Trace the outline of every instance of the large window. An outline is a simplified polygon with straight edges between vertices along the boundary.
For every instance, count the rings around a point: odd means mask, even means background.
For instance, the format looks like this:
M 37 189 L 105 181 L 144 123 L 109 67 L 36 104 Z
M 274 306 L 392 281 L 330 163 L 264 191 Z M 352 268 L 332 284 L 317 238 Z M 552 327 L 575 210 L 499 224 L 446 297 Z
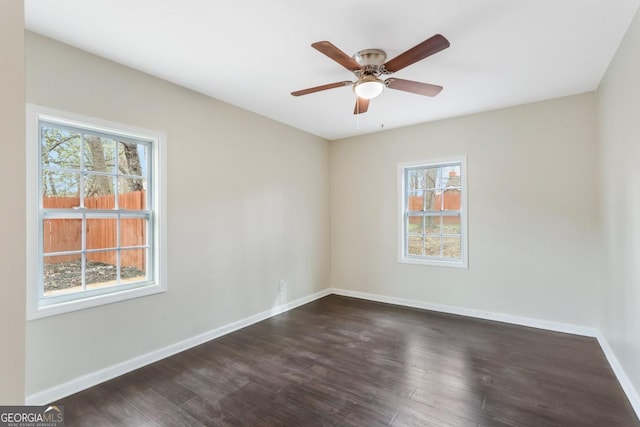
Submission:
M 399 166 L 400 195 L 401 193 L 399 262 L 467 267 L 466 180 L 466 170 L 464 157 L 442 161 L 405 164 Z
M 159 156 L 162 134 L 84 117 L 79 120 L 68 113 L 46 110 L 41 107 L 29 106 L 28 143 L 30 147 L 30 161 L 37 161 L 37 167 L 31 170 L 37 177 L 37 189 L 30 188 L 30 194 L 37 194 L 37 200 L 30 199 L 31 211 L 37 223 L 30 223 L 30 229 L 37 230 L 37 236 L 29 237 L 37 242 L 35 260 L 29 260 L 34 273 L 30 276 L 29 317 L 38 317 L 153 293 L 164 290 L 159 267 L 161 227 Z

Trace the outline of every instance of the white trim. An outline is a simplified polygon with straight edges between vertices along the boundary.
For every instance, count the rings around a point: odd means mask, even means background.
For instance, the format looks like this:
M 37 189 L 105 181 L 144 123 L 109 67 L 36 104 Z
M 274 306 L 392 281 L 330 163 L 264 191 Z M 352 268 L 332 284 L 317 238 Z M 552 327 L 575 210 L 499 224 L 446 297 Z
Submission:
M 468 232 L 467 159 L 467 155 L 459 155 L 446 158 L 398 163 L 397 168 L 397 178 L 398 198 L 397 202 L 398 214 L 397 262 L 403 264 L 411 264 L 469 269 L 468 254 Z M 455 163 L 460 163 L 461 171 L 461 205 L 460 209 L 461 213 L 460 217 L 461 223 L 461 260 L 432 259 L 417 257 L 409 257 L 404 255 L 405 241 L 405 217 L 406 195 L 404 175 L 405 169 L 418 166 L 439 166 Z
M 35 307 L 31 304 L 28 305 L 27 321 L 38 319 L 103 305 L 136 298 L 162 293 L 166 291 L 166 287 L 159 284 L 153 284 L 149 285 L 143 285 L 138 287 L 84 297 L 81 299 L 75 299 L 54 304 Z M 166 284 L 166 281 L 161 282 Z
M 640 394 L 629 378 L 615 355 L 615 354 L 604 335 L 599 331 L 597 331 L 596 337 L 612 369 L 635 412 L 639 419 L 640 417 Z
M 331 294 L 330 288 L 315 293 L 281 305 L 248 317 L 211 330 L 165 347 L 103 369 L 90 373 L 67 382 L 27 396 L 25 401 L 27 405 L 44 405 L 99 384 L 191 348 L 243 328 L 306 304 Z
M 421 309 L 482 319 L 552 331 L 590 337 L 596 337 L 597 329 L 578 325 L 543 320 L 481 310 L 452 306 L 438 304 L 428 303 L 420 301 L 387 296 L 348 290 L 332 288 L 333 294 L 379 302 Z
M 602 349 L 615 375 L 636 413 L 640 419 L 640 395 L 626 374 L 604 336 L 597 329 L 559 322 L 554 322 L 505 314 L 445 305 L 435 304 L 413 300 L 335 288 L 330 288 L 231 323 L 146 354 L 77 378 L 60 385 L 26 396 L 25 405 L 44 405 L 114 378 L 219 337 L 332 294 L 433 311 L 495 321 L 546 330 L 596 338 Z
M 130 299 L 165 292 L 167 288 L 167 250 L 165 245 L 167 229 L 167 173 L 166 168 L 167 146 L 167 138 L 164 132 L 147 129 L 47 107 L 35 104 L 26 103 L 26 160 L 27 208 L 26 252 L 27 272 L 26 306 L 27 321 Z M 96 293 L 76 298 L 61 299 L 50 305 L 41 304 L 38 285 L 38 266 L 42 248 L 38 247 L 40 224 L 38 213 L 40 207 L 38 173 L 40 160 L 39 155 L 39 124 L 40 120 L 87 129 L 97 132 L 104 132 L 141 140 L 153 144 L 152 156 L 150 160 L 151 174 L 151 197 L 154 208 L 152 247 L 147 251 L 155 251 L 153 258 L 153 281 L 133 288 L 125 286 L 114 288 L 113 292 Z

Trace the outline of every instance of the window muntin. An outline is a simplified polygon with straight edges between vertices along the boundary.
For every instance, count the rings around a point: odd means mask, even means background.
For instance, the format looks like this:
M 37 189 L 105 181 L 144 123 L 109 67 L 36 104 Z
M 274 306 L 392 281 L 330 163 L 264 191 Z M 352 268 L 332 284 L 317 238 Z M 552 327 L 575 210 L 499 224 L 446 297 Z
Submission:
M 466 236 L 465 189 L 466 175 L 464 158 L 445 161 L 400 165 L 400 175 L 402 199 L 401 204 L 401 237 L 399 259 L 402 262 L 466 267 Z
M 165 226 L 160 215 L 164 176 L 159 173 L 164 134 L 85 117 L 28 104 L 28 151 L 33 179 L 28 179 L 30 215 L 38 235 L 29 231 L 29 251 L 35 258 L 28 258 L 29 271 L 28 318 L 36 318 L 108 303 L 167 290 L 159 258 L 167 253 L 161 247 L 161 233 Z
M 54 303 L 61 299 L 61 295 L 77 297 L 107 288 L 147 284 L 153 281 L 152 270 L 147 269 L 152 241 L 152 211 L 146 208 L 153 204 L 148 200 L 152 192 L 148 191 L 148 175 L 151 169 L 148 155 L 152 149 L 152 141 L 135 139 L 114 133 L 95 132 L 89 129 L 40 120 L 40 161 L 42 245 L 43 251 L 40 274 L 42 278 L 39 295 L 41 305 Z

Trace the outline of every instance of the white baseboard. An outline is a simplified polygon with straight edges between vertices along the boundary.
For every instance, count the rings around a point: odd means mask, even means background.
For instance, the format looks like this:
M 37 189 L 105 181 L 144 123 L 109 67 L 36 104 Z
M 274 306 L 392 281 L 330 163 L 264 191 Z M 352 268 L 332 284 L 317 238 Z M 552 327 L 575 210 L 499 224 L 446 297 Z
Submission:
M 621 386 L 628 398 L 639 419 L 640 417 L 640 394 L 634 386 L 621 365 L 607 340 L 602 333 L 598 332 L 596 337 L 605 355 Z
M 70 395 L 94 386 L 183 351 L 269 318 L 331 294 L 330 288 L 296 300 L 217 328 L 160 349 L 77 378 L 54 387 L 26 396 L 25 405 L 45 405 Z
M 243 328 L 326 296 L 332 294 L 409 307 L 417 308 L 439 312 L 495 321 L 523 326 L 596 338 L 614 372 L 636 413 L 640 419 L 640 395 L 627 376 L 606 339 L 597 329 L 576 325 L 517 316 L 459 307 L 429 303 L 413 300 L 348 290 L 334 288 L 324 290 L 229 324 L 214 329 L 166 347 L 80 377 L 60 385 L 26 396 L 26 405 L 44 405 L 122 375 L 211 340 Z
M 555 322 L 506 314 L 459 307 L 429 303 L 413 300 L 368 293 L 333 288 L 331 293 L 339 295 L 380 302 L 422 309 L 439 312 L 495 321 L 553 331 L 591 337 L 596 337 L 597 329 L 576 325 L 559 322 Z

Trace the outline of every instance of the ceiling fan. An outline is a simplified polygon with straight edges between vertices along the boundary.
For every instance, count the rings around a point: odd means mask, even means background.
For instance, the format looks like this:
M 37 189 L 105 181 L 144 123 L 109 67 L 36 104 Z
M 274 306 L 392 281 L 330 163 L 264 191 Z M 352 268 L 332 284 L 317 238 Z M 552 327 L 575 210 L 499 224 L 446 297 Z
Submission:
M 390 60 L 386 62 L 386 53 L 379 49 L 370 49 L 360 50 L 352 58 L 328 41 L 315 42 L 311 46 L 355 74 L 357 80 L 336 82 L 292 92 L 292 96 L 299 96 L 344 86 L 352 86 L 357 96 L 354 114 L 365 113 L 368 109 L 369 101 L 381 94 L 385 87 L 432 97 L 437 95 L 444 87 L 441 86 L 391 77 L 381 81 L 380 76 L 391 74 L 449 47 L 450 43 L 444 36 L 437 34 Z

